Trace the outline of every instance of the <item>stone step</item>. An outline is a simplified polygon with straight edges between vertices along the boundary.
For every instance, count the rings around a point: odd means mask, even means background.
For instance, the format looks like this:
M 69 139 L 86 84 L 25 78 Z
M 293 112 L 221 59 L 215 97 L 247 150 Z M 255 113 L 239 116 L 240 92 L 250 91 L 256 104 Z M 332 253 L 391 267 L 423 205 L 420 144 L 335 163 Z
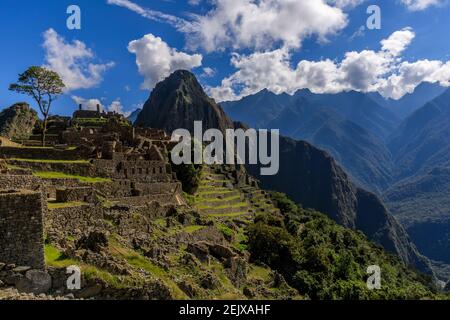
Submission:
M 219 221 L 220 222 L 224 222 L 233 221 L 235 224 L 243 226 L 247 226 L 248 225 L 253 221 L 255 214 L 251 212 L 236 212 L 238 213 L 226 214 L 210 214 L 209 216 Z
M 268 197 L 266 194 L 262 193 L 257 193 L 255 194 L 247 194 L 246 197 L 252 202 L 257 202 L 262 201 L 269 198 Z
M 223 174 L 208 174 L 204 176 L 204 179 L 207 179 L 219 181 L 228 180 L 228 178 Z
M 200 199 L 196 199 L 197 203 L 197 205 L 204 206 L 214 207 L 215 206 L 226 206 L 224 205 L 232 206 L 243 202 L 243 197 L 238 195 L 239 196 L 234 196 L 226 198 L 220 199 L 212 199 L 208 200 Z
M 221 197 L 228 197 L 237 196 L 241 194 L 236 190 L 223 188 L 225 189 L 216 191 L 216 190 L 204 192 L 197 193 L 196 198 L 211 199 L 215 199 Z
M 250 208 L 247 204 L 242 204 L 244 205 L 227 206 L 223 207 L 205 207 L 207 208 L 202 207 L 198 208 L 198 209 L 201 214 L 208 215 L 232 215 L 238 213 L 243 213 L 248 212 Z
M 200 182 L 200 187 L 205 187 L 203 186 L 210 187 L 226 187 L 226 186 L 231 184 L 232 183 L 226 180 L 221 181 L 209 180 L 204 180 Z

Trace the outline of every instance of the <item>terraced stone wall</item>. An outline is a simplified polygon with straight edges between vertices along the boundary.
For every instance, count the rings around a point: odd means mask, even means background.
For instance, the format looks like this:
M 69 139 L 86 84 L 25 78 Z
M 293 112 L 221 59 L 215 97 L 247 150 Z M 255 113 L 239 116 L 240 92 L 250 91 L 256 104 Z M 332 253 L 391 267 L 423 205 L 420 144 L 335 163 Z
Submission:
M 10 264 L 14 264 L 22 266 L 28 266 L 37 269 L 45 269 L 43 219 L 43 206 L 42 195 L 40 192 L 25 190 L 19 191 L 0 191 L 0 261 Z

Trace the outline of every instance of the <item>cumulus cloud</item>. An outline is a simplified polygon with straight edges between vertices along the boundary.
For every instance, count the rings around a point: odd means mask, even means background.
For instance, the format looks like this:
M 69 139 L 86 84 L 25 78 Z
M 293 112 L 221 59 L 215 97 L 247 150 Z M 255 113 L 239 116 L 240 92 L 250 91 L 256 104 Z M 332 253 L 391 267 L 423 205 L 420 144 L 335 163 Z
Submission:
M 86 110 L 97 111 L 97 107 L 99 104 L 101 112 L 102 111 L 115 112 L 123 115 L 127 118 L 131 113 L 132 112 L 125 111 L 120 99 L 121 98 L 118 98 L 113 101 L 109 105 L 105 106 L 102 102 L 103 99 L 92 98 L 88 99 L 78 96 L 73 96 L 71 97 L 72 99 L 77 105 L 82 104 L 83 106 L 83 110 Z
M 66 90 L 84 89 L 94 87 L 101 83 L 103 79 L 103 75 L 105 71 L 114 66 L 113 62 L 102 64 L 96 64 L 92 62 L 94 59 L 94 54 L 83 42 L 75 40 L 71 43 L 66 42 L 64 38 L 59 35 L 55 30 L 49 29 L 44 34 L 44 41 L 43 46 L 45 50 L 45 67 L 55 71 L 60 75 L 66 85 Z
M 411 43 L 415 36 L 415 34 L 411 28 L 405 28 L 401 30 L 394 32 L 390 37 L 386 39 L 381 41 L 382 50 L 392 55 L 393 56 L 397 56 L 401 54 Z
M 401 0 L 401 1 L 409 10 L 414 11 L 419 11 L 429 8 L 427 7 L 443 4 L 445 0 Z
M 144 89 L 153 89 L 156 84 L 168 76 L 173 72 L 179 69 L 192 69 L 201 66 L 203 57 L 199 54 L 195 54 L 191 55 L 172 48 L 165 42 L 162 39 L 151 34 L 147 34 L 143 38 L 129 42 L 128 51 L 136 55 L 136 62 L 140 74 L 144 76 L 144 82 L 141 87 Z
M 343 11 L 343 7 L 353 6 L 361 2 L 360 0 L 339 0 L 335 1 L 323 0 L 211 0 L 212 9 L 204 14 L 188 14 L 188 20 L 143 7 L 129 0 L 107 0 L 108 4 L 124 7 L 150 20 L 168 23 L 186 35 L 188 47 L 192 49 L 202 48 L 209 52 L 218 51 L 230 48 L 236 49 L 257 48 L 255 49 L 269 48 L 279 45 L 295 48 L 299 48 L 304 39 L 311 36 L 316 36 L 321 41 L 327 41 L 328 37 L 340 32 L 348 23 L 347 16 Z
M 327 2 L 340 8 L 352 8 L 357 6 L 361 4 L 367 0 L 328 0 Z
M 301 60 L 296 66 L 292 68 L 290 51 L 284 48 L 267 52 L 258 52 L 248 55 L 234 54 L 230 63 L 238 70 L 223 80 L 220 86 L 207 88 L 208 92 L 218 101 L 235 100 L 247 95 L 253 94 L 265 88 L 277 93 L 293 93 L 297 90 L 307 88 L 316 93 L 334 93 L 352 90 L 363 92 L 370 92 L 379 91 L 383 96 L 398 99 L 408 92 L 412 92 L 420 82 L 438 82 L 444 86 L 450 86 L 450 62 L 445 63 L 438 61 L 421 60 L 414 62 L 402 61 L 401 55 L 414 38 L 415 34 L 410 28 L 405 28 L 392 34 L 391 36 L 380 43 L 381 47 L 379 51 L 369 50 L 347 52 L 341 61 L 327 60 L 315 61 Z
M 97 109 L 97 105 L 101 106 L 100 107 L 100 110 L 103 111 L 105 110 L 103 105 L 100 99 L 95 98 L 87 99 L 77 96 L 75 96 L 75 95 L 71 97 L 74 102 L 78 105 L 82 104 L 81 105 L 83 106 L 83 110 L 87 110 L 96 111 Z
M 336 34 L 347 25 L 347 16 L 340 8 L 333 6 L 322 0 L 262 0 L 258 1 L 252 0 L 215 0 L 213 9 L 204 15 L 193 15 L 192 27 L 188 36 L 188 46 L 192 48 L 201 47 L 209 52 L 231 48 L 235 50 L 249 48 L 259 49 L 272 47 L 281 43 L 284 47 L 299 48 L 306 37 L 316 35 L 320 41 L 326 41 L 328 36 Z
M 111 103 L 108 107 L 108 111 L 111 112 L 115 112 L 123 115 L 126 117 L 128 117 L 131 113 L 132 112 L 125 111 L 123 106 L 119 98 L 116 99 L 116 100 Z

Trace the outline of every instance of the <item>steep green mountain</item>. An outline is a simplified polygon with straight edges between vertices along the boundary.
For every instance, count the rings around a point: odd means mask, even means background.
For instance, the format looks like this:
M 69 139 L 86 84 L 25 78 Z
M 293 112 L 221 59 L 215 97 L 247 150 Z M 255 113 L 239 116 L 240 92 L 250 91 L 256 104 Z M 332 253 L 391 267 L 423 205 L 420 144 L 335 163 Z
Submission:
M 425 284 L 430 282 L 429 278 L 420 276 L 404 266 L 398 258 L 388 254 L 381 248 L 368 241 L 362 234 L 340 226 L 322 214 L 317 212 L 299 207 L 283 195 L 276 193 L 273 197 L 274 202 L 281 212 L 280 216 L 274 215 L 260 215 L 249 228 L 248 235 L 248 247 L 251 254 L 251 260 L 255 262 L 261 262 L 280 272 L 289 284 L 312 299 L 347 299 L 351 300 L 372 299 L 419 299 L 430 297 L 430 288 Z M 366 285 L 367 269 L 371 265 L 378 265 L 382 270 L 382 290 L 369 290 Z
M 32 133 L 32 131 L 38 118 L 37 113 L 26 103 L 17 103 L 8 108 L 7 108 L 0 112 L 0 136 L 3 136 L 13 140 L 19 140 L 27 139 Z
M 305 142 L 296 141 L 285 137 L 280 137 L 280 169 L 277 175 L 271 176 L 260 175 L 259 165 L 251 165 L 247 166 L 249 173 L 258 178 L 265 189 L 274 190 L 285 193 L 290 198 L 304 207 L 313 209 L 324 213 L 338 223 L 349 228 L 361 230 L 368 238 L 380 244 L 389 251 L 395 253 L 406 263 L 412 265 L 424 272 L 431 273 L 430 266 L 427 260 L 417 250 L 402 227 L 396 221 L 379 198 L 375 195 L 356 186 L 339 166 L 327 153 L 316 148 Z
M 163 81 L 158 84 L 152 92 L 150 98 L 145 104 L 135 123 L 136 126 L 148 127 L 165 129 L 168 133 L 172 133 L 175 129 L 188 129 L 192 134 L 194 127 L 194 121 L 202 121 L 204 130 L 212 128 L 217 128 L 223 131 L 229 128 L 233 128 L 233 123 L 225 114 L 220 106 L 216 104 L 214 100 L 210 98 L 204 93 L 203 89 L 193 74 L 188 71 L 180 70 L 175 72 Z

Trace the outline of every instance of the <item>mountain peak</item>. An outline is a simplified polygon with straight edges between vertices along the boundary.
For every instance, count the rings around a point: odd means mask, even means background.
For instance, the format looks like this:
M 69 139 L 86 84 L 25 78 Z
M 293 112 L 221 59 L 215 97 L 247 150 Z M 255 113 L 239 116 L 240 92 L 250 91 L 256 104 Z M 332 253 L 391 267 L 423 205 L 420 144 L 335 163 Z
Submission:
M 233 128 L 233 123 L 226 115 L 220 106 L 215 103 L 215 101 L 207 96 L 194 74 L 185 70 L 178 70 L 156 85 L 149 98 L 138 117 L 135 124 L 139 126 L 163 129 L 170 133 L 177 129 L 188 129 L 192 134 L 194 127 L 194 121 L 202 121 L 204 130 L 212 128 L 218 128 L 223 131 L 229 128 Z

